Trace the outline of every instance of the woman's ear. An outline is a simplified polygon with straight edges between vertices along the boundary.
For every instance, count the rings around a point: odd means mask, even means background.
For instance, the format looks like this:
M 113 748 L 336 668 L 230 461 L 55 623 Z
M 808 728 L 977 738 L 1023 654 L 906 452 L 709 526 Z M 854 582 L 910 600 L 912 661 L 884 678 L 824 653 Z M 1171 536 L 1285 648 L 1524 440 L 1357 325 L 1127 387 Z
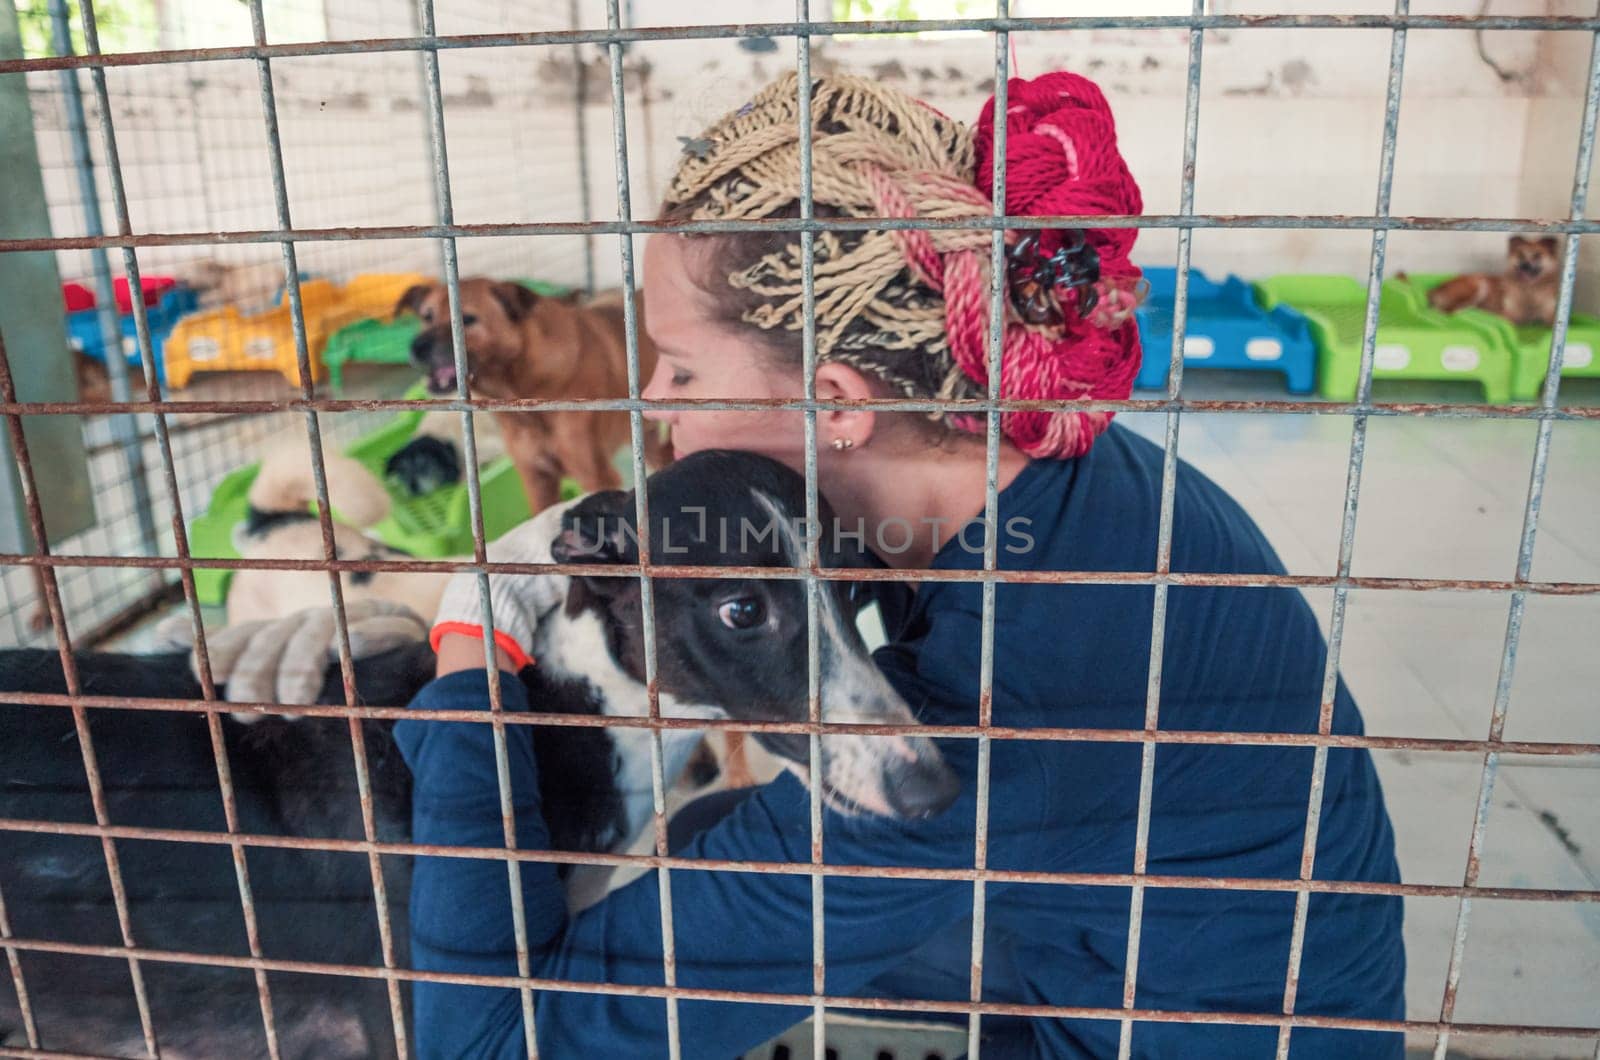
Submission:
M 821 448 L 858 449 L 868 444 L 877 428 L 876 412 L 869 409 L 835 409 L 818 411 L 818 443 Z M 874 381 L 852 366 L 832 360 L 818 366 L 816 372 L 816 398 L 822 401 L 847 401 L 868 399 L 880 396 L 880 388 Z M 835 445 L 840 439 L 849 444 Z

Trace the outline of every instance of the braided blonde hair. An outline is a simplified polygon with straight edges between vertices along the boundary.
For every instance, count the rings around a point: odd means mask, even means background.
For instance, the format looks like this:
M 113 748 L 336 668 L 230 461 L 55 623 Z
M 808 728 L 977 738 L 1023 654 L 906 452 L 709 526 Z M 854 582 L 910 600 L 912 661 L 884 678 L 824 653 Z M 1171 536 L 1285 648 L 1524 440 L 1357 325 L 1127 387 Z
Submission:
M 984 390 L 957 366 L 948 339 L 940 255 L 975 248 L 985 260 L 992 236 L 985 230 L 820 231 L 813 243 L 817 362 L 840 361 L 883 381 L 901 395 L 913 398 L 982 398 Z M 990 203 L 973 185 L 974 152 L 972 130 L 902 93 L 861 77 L 838 75 L 815 80 L 811 96 L 813 196 L 816 216 L 956 219 L 989 215 Z M 799 216 L 801 190 L 797 76 L 791 73 L 766 86 L 752 101 L 722 117 L 689 146 L 669 186 L 663 221 L 737 220 Z M 727 320 L 760 328 L 785 361 L 800 362 L 803 311 L 801 244 L 797 233 L 721 233 L 695 238 L 712 240 L 715 249 L 706 282 Z

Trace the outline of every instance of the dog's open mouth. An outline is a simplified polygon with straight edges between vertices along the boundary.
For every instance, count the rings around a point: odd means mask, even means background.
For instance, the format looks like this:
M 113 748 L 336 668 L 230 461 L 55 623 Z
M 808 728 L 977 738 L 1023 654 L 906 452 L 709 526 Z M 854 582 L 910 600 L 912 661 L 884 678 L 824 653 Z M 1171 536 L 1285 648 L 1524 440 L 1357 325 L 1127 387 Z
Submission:
M 454 394 L 456 390 L 458 378 L 455 365 L 450 362 L 432 365 L 427 372 L 426 381 L 427 387 L 430 392 L 437 395 Z

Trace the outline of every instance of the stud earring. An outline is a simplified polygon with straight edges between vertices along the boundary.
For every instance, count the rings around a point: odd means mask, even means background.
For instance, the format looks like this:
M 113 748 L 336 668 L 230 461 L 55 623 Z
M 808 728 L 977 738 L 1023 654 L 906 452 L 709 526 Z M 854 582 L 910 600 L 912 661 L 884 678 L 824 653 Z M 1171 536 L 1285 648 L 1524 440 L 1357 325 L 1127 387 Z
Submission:
M 855 443 L 852 439 L 843 437 L 832 439 L 831 446 L 835 451 L 844 451 L 853 448 Z

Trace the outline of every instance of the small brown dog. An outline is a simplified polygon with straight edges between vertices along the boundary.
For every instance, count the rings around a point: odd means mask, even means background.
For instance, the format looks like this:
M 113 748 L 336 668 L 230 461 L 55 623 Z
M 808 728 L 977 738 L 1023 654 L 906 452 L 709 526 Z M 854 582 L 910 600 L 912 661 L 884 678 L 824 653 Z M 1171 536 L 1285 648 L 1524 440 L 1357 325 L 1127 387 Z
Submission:
M 628 392 L 623 307 L 620 293 L 584 301 L 541 296 L 516 283 L 474 277 L 461 280 L 460 292 L 470 394 L 479 397 L 571 400 L 627 398 Z M 611 458 L 630 438 L 629 416 L 624 410 L 495 412 L 508 454 L 522 478 L 531 510 L 536 513 L 558 501 L 562 477 L 571 476 L 587 492 L 616 488 L 623 484 Z M 431 393 L 454 396 L 457 384 L 447 291 L 443 284 L 433 283 L 408 288 L 394 313 L 414 312 L 424 324 L 411 346 L 411 360 L 424 373 Z M 653 470 L 670 462 L 670 447 L 653 424 L 646 425 L 646 461 Z M 639 331 L 640 378 L 649 379 L 657 355 L 641 324 Z
M 1499 315 L 1518 325 L 1537 324 L 1553 326 L 1558 290 L 1558 241 L 1553 237 L 1530 239 L 1520 236 L 1511 236 L 1507 253 L 1507 270 L 1503 275 L 1471 274 L 1456 277 L 1429 291 L 1428 301 L 1433 308 L 1446 312 L 1455 312 L 1466 307 L 1477 307 Z

